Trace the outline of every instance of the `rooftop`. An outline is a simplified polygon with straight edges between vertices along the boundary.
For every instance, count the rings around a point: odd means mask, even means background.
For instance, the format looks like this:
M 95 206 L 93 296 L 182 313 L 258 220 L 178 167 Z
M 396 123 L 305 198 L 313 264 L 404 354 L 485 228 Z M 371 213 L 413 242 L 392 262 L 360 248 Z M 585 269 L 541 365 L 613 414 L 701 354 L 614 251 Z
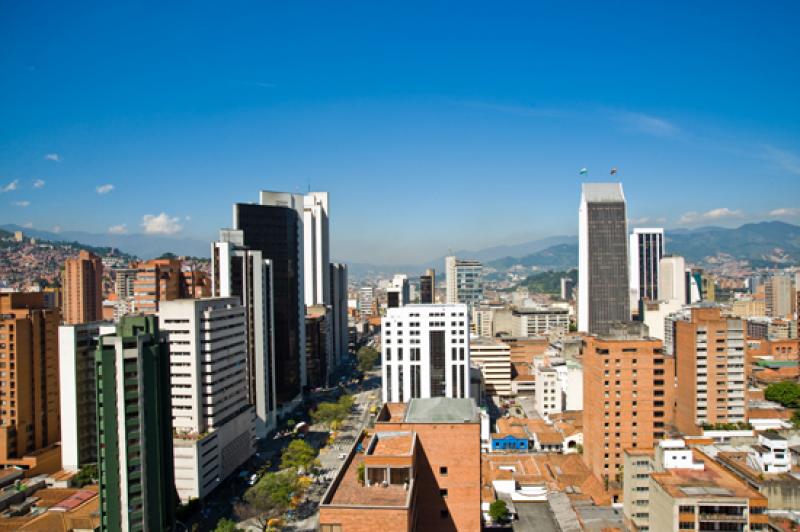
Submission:
M 479 422 L 479 411 L 473 400 L 468 398 L 449 398 L 437 397 L 435 398 L 414 398 L 408 404 L 404 419 L 405 423 L 468 423 Z
M 407 456 L 413 454 L 413 448 L 414 434 L 411 432 L 379 432 L 374 434 L 373 441 L 368 449 L 367 453 L 371 456 Z
M 582 192 L 583 200 L 587 202 L 624 202 L 625 200 L 621 183 L 582 183 Z

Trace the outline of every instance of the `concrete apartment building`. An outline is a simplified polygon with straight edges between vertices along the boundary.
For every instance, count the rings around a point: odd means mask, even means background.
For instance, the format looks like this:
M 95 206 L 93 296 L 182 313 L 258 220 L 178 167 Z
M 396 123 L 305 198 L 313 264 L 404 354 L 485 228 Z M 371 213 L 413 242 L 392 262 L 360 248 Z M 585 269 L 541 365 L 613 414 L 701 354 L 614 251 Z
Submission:
M 164 337 L 159 333 L 157 319 L 152 316 L 123 317 L 115 334 L 103 336 L 95 353 L 99 452 L 98 460 L 101 530 L 172 530 L 175 518 L 175 482 L 174 478 L 169 348 Z
M 764 317 L 752 317 L 746 320 L 746 335 L 747 339 L 798 339 L 798 334 L 797 321 L 784 319 Z
M 264 257 L 261 251 L 247 248 L 243 244 L 243 235 L 241 231 L 222 229 L 220 233 L 220 240 L 212 244 L 212 292 L 215 297 L 235 297 L 244 308 L 246 315 L 247 359 L 245 370 L 248 402 L 254 406 L 256 414 L 256 433 L 259 438 L 264 437 L 277 426 L 277 411 L 275 359 L 272 262 Z
M 60 400 L 60 433 L 61 467 L 67 471 L 77 471 L 85 465 L 97 462 L 96 387 L 95 366 L 95 352 L 99 344 L 101 335 L 112 334 L 116 331 L 116 327 L 106 322 L 94 322 L 90 323 L 59 326 L 58 337 Z
M 511 351 L 508 345 L 497 339 L 478 337 L 471 337 L 470 342 L 470 362 L 474 367 L 478 367 L 482 373 L 486 394 L 490 396 L 506 397 L 511 396 L 511 364 L 510 357 Z
M 329 205 L 327 192 L 310 192 L 303 196 L 303 216 L 304 276 L 304 293 L 306 305 L 330 305 L 330 279 L 329 274 L 330 257 L 329 234 Z
M 138 263 L 136 277 L 134 283 L 134 309 L 137 314 L 154 315 L 159 311 L 159 302 L 177 299 L 181 296 L 181 262 L 176 259 L 156 259 Z
M 672 407 L 674 399 L 674 359 L 664 354 L 661 341 L 648 337 L 646 327 L 635 322 L 619 325 L 604 336 L 586 336 L 583 343 L 584 451 L 584 461 L 598 478 L 607 479 L 613 491 L 621 480 L 620 471 L 623 461 L 623 450 L 629 448 L 651 448 L 665 436 L 667 426 L 672 420 Z
M 59 310 L 46 306 L 43 293 L 0 293 L 0 467 L 21 467 L 30 475 L 56 472 L 59 468 L 60 451 L 56 445 L 60 438 L 59 404 L 58 344 Z
M 786 275 L 773 275 L 765 281 L 765 308 L 767 316 L 775 318 L 792 318 L 794 310 L 794 291 L 792 278 Z
M 365 286 L 358 289 L 358 309 L 362 318 L 372 316 L 375 303 L 375 297 L 374 288 L 369 286 Z
M 556 414 L 562 412 L 562 388 L 558 373 L 556 369 L 548 365 L 540 365 L 534 367 L 535 387 L 534 400 L 535 398 L 535 409 L 540 415 L 546 419 L 552 414 Z
M 675 423 L 678 430 L 687 435 L 700 435 L 704 424 L 746 422 L 746 382 L 744 325 L 741 319 L 722 316 L 720 307 L 703 305 L 693 307 L 672 317 L 677 390 L 676 398 Z
M 447 397 L 454 398 L 470 398 L 470 343 L 468 306 L 464 304 L 447 304 L 443 305 L 407 305 L 403 307 L 388 309 L 382 320 L 382 402 L 406 402 L 413 398 Z
M 625 451 L 624 480 L 625 492 L 623 509 L 626 524 L 632 531 L 669 532 L 677 530 L 731 530 L 735 531 L 768 530 L 767 499 L 722 466 L 698 450 L 688 448 L 683 440 L 664 440 L 652 449 L 629 449 Z
M 473 401 L 469 399 L 432 398 L 428 399 L 412 399 L 408 404 L 386 403 L 378 415 L 373 432 L 355 443 L 320 504 L 320 530 L 325 532 L 420 531 L 460 531 L 477 532 L 481 530 L 481 449 L 480 414 Z M 358 471 L 363 466 L 364 483 L 358 481 Z
M 446 275 L 446 303 L 451 304 L 462 303 L 470 305 L 478 304 L 483 298 L 483 289 L 482 280 L 483 268 L 481 262 L 476 260 L 464 259 L 460 259 L 454 256 L 449 256 L 445 258 Z
M 606 334 L 613 322 L 630 320 L 630 305 L 626 203 L 621 183 L 583 183 L 579 212 L 579 249 L 578 330 L 592 334 Z
M 431 304 L 436 303 L 436 277 L 434 269 L 427 269 L 424 275 L 420 275 L 420 297 L 419 302 L 422 304 Z
M 162 302 L 159 312 L 159 327 L 162 333 L 168 333 L 171 380 L 171 395 L 175 480 L 179 497 L 184 503 L 193 498 L 204 498 L 255 452 L 255 415 L 253 406 L 248 402 L 245 369 L 247 360 L 245 310 L 236 298 L 209 298 L 205 299 L 184 299 Z
M 539 305 L 532 307 L 522 307 L 516 308 L 512 311 L 513 335 L 522 338 L 537 337 L 549 334 L 556 338 L 563 338 L 569 331 L 570 320 L 568 307 L 544 306 Z
M 630 306 L 633 311 L 637 312 L 640 300 L 654 301 L 659 299 L 659 283 L 660 261 L 664 253 L 664 228 L 635 228 L 629 236 L 629 268 L 630 290 Z
M 684 305 L 688 300 L 686 267 L 684 257 L 670 255 L 662 257 L 659 263 L 659 299 L 665 301 L 676 301 Z
M 98 321 L 102 319 L 102 288 L 103 266 L 101 258 L 87 250 L 81 250 L 78 256 L 66 260 L 62 279 L 63 293 L 63 319 L 66 324 L 74 324 Z
M 409 281 L 407 275 L 403 274 L 395 274 L 389 286 L 386 290 L 387 304 L 387 308 L 395 308 L 404 306 L 411 303 Z

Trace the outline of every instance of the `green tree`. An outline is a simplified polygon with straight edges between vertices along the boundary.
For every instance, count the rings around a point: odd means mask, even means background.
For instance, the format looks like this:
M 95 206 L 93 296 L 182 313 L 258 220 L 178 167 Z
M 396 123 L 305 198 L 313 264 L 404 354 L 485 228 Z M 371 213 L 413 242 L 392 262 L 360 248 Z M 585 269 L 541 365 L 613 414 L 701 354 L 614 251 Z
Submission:
M 236 522 L 231 519 L 223 518 L 218 521 L 214 532 L 237 532 L 241 530 L 237 526 Z
M 299 482 L 299 478 L 295 469 L 287 469 L 282 471 L 267 473 L 252 487 L 247 490 L 244 495 L 244 505 L 238 505 L 235 509 L 236 515 L 241 519 L 248 519 L 253 518 L 258 522 L 261 529 L 266 531 L 268 520 L 282 516 L 290 508 L 292 497 L 302 489 Z
M 498 523 L 502 523 L 506 521 L 509 517 L 509 512 L 505 501 L 498 499 L 491 503 L 489 509 L 489 515 L 493 522 Z
M 317 453 L 316 449 L 303 440 L 298 439 L 291 442 L 283 452 L 281 456 L 281 469 L 289 468 L 308 469 L 316 463 L 316 457 Z
M 347 417 L 351 410 L 354 403 L 354 398 L 350 395 L 342 395 L 337 402 L 326 402 L 319 404 L 315 410 L 310 413 L 312 420 L 315 424 L 321 424 L 331 427 L 334 423 L 341 424 Z
M 357 353 L 358 364 L 358 368 L 363 374 L 371 370 L 380 357 L 380 353 L 376 350 L 368 346 L 364 346 L 359 349 Z
M 795 429 L 800 429 L 800 408 L 799 410 L 795 410 L 791 419 L 791 421 L 794 425 Z
M 76 487 L 82 487 L 88 484 L 94 483 L 98 476 L 97 464 L 88 464 L 83 467 L 79 472 L 72 480 L 72 484 Z
M 785 381 L 780 383 L 770 384 L 765 391 L 765 399 L 777 402 L 785 407 L 792 408 L 800 408 L 800 385 L 791 381 Z

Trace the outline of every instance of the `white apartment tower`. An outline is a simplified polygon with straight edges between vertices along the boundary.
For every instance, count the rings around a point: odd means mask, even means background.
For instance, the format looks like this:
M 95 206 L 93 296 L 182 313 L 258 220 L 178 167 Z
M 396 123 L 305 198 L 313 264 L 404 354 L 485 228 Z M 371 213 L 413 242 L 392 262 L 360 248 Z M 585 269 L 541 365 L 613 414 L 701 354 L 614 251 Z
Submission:
M 687 301 L 686 280 L 686 270 L 684 258 L 680 256 L 665 256 L 660 260 L 659 289 L 659 299 L 665 301 L 677 301 L 684 305 Z
M 452 304 L 461 303 L 472 305 L 479 303 L 483 298 L 482 273 L 482 265 L 478 260 L 459 259 L 454 256 L 449 256 L 445 258 L 446 265 L 446 304 Z
M 167 333 L 170 353 L 173 438 L 176 488 L 183 503 L 195 497 L 202 498 L 212 491 L 255 452 L 255 412 L 248 400 L 246 367 L 247 359 L 246 325 L 247 313 L 236 298 L 208 298 L 204 299 L 185 299 L 162 302 L 159 309 L 159 329 Z
M 638 309 L 639 301 L 643 299 L 654 301 L 659 299 L 659 283 L 660 261 L 664 253 L 664 228 L 635 228 L 629 238 L 629 268 L 631 309 Z
M 329 269 L 330 262 L 329 245 L 329 237 L 328 192 L 309 192 L 303 199 L 304 262 L 305 302 L 306 306 L 331 304 Z
M 386 291 L 387 295 L 387 308 L 395 308 L 404 306 L 410 303 L 410 287 L 407 275 L 403 274 L 395 274 L 389 286 Z
M 607 334 L 612 323 L 631 319 L 630 306 L 626 204 L 621 183 L 583 183 L 579 212 L 579 250 L 578 331 L 594 334 Z
M 461 398 L 470 397 L 470 357 L 469 312 L 466 304 L 413 304 L 402 307 L 390 308 L 382 319 L 382 402 L 407 402 L 413 398 L 425 398 L 438 397 Z

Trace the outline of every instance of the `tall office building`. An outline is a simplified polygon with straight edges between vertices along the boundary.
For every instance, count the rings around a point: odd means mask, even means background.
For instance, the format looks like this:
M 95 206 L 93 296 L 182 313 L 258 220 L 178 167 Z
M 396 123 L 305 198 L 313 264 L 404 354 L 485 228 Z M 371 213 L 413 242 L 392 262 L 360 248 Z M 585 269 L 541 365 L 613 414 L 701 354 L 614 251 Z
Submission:
M 247 360 L 246 312 L 236 297 L 225 298 L 184 299 L 162 302 L 159 312 L 159 327 L 168 337 L 171 377 L 171 393 L 175 480 L 179 497 L 184 503 L 193 498 L 204 498 L 255 453 L 255 412 L 248 400 L 245 369 Z
M 659 299 L 665 301 L 677 301 L 684 305 L 687 301 L 687 287 L 686 283 L 687 279 L 684 257 L 668 255 L 663 257 L 660 261 L 659 274 Z
M 445 258 L 446 266 L 446 304 L 453 304 L 461 303 L 472 305 L 479 303 L 483 298 L 482 274 L 483 270 L 482 264 L 478 260 L 459 259 L 454 256 L 450 256 Z
M 216 297 L 236 297 L 244 308 L 246 316 L 247 356 L 245 371 L 248 402 L 256 408 L 256 434 L 260 439 L 276 428 L 277 418 L 275 339 L 273 299 L 272 261 L 264 258 L 262 251 L 249 249 L 243 245 L 243 231 L 222 229 L 220 233 L 220 241 L 212 243 L 212 294 Z
M 683 434 L 694 435 L 702 434 L 702 424 L 735 423 L 746 421 L 746 398 L 745 341 L 743 319 L 723 317 L 719 307 L 702 305 L 672 316 L 670 329 L 673 336 L 677 382 L 677 397 L 675 415 L 676 426 Z
M 631 309 L 637 311 L 640 300 L 646 300 L 655 301 L 659 299 L 659 284 L 660 262 L 664 252 L 664 228 L 635 228 L 629 238 L 629 256 Z
M 793 293 L 792 278 L 786 275 L 773 275 L 765 282 L 765 299 L 767 316 L 777 318 L 791 318 L 793 315 L 793 304 L 792 299 Z
M 674 396 L 674 358 L 664 355 L 661 341 L 648 337 L 646 326 L 636 322 L 611 326 L 607 335 L 585 337 L 583 352 L 584 440 L 584 461 L 598 478 L 606 478 L 611 483 L 622 482 L 618 477 L 623 461 L 623 450 L 630 448 L 651 448 L 665 436 L 667 426 L 671 421 Z
M 98 459 L 101 529 L 105 531 L 132 530 L 170 530 L 174 528 L 176 499 L 173 461 L 172 416 L 169 349 L 164 338 L 160 335 L 156 318 L 152 316 L 123 317 L 115 334 L 102 336 L 95 355 L 96 372 L 98 438 L 99 442 Z
M 329 269 L 330 262 L 329 237 L 328 192 L 310 192 L 303 197 L 303 208 L 304 282 L 305 305 L 331 305 Z
M 579 279 L 578 330 L 594 334 L 606 334 L 612 322 L 630 320 L 629 274 L 628 269 L 626 204 L 621 183 L 584 183 L 582 187 L 582 194 L 579 212 Z
M 241 231 L 242 240 L 241 245 L 249 249 L 261 251 L 263 259 L 271 261 L 272 269 L 275 369 L 276 397 L 279 410 L 285 411 L 291 409 L 301 400 L 303 389 L 306 384 L 305 365 L 304 254 L 303 232 L 304 195 L 279 192 L 261 191 L 259 204 L 236 203 L 233 208 L 233 229 Z
M 425 273 L 420 278 L 420 298 L 419 302 L 422 304 L 431 304 L 436 302 L 436 278 L 434 269 L 427 269 Z
M 407 305 L 403 307 L 388 309 L 386 315 L 382 320 L 382 385 L 383 402 L 406 402 L 413 398 L 447 397 L 456 398 L 470 397 L 469 381 L 470 359 L 469 312 L 466 304 L 447 305 Z
M 43 292 L 31 293 L 0 293 L 0 360 L 6 367 L 0 373 L 0 466 L 11 467 L 22 467 L 29 470 L 30 474 L 50 473 L 58 470 L 60 453 L 55 445 L 60 439 L 59 420 L 58 329 L 61 315 L 58 310 L 46 306 Z
M 330 378 L 335 364 L 333 355 L 332 313 L 329 306 L 323 305 L 315 305 L 307 307 L 305 321 L 306 353 L 306 371 L 309 388 L 327 387 L 331 385 Z
M 102 321 L 82 324 L 60 326 L 58 332 L 58 342 L 60 398 L 60 441 L 62 470 L 77 471 L 85 465 L 97 462 L 96 388 L 95 367 L 95 352 L 101 335 L 114 334 L 116 327 Z
M 394 308 L 401 307 L 410 303 L 410 294 L 409 281 L 407 275 L 403 274 L 395 274 L 389 286 L 386 291 L 387 297 L 387 308 Z
M 331 303 L 332 309 L 332 329 L 335 363 L 337 366 L 343 361 L 349 350 L 349 336 L 348 327 L 349 323 L 348 308 L 348 272 L 346 264 L 336 263 L 330 263 L 330 270 Z
M 77 257 L 71 258 L 66 260 L 63 276 L 63 314 L 64 322 L 68 324 L 86 323 L 102 319 L 102 288 L 103 266 L 101 258 L 91 252 L 82 250 Z
M 560 299 L 567 301 L 571 301 L 574 296 L 574 290 L 575 284 L 572 278 L 566 277 L 560 279 Z

